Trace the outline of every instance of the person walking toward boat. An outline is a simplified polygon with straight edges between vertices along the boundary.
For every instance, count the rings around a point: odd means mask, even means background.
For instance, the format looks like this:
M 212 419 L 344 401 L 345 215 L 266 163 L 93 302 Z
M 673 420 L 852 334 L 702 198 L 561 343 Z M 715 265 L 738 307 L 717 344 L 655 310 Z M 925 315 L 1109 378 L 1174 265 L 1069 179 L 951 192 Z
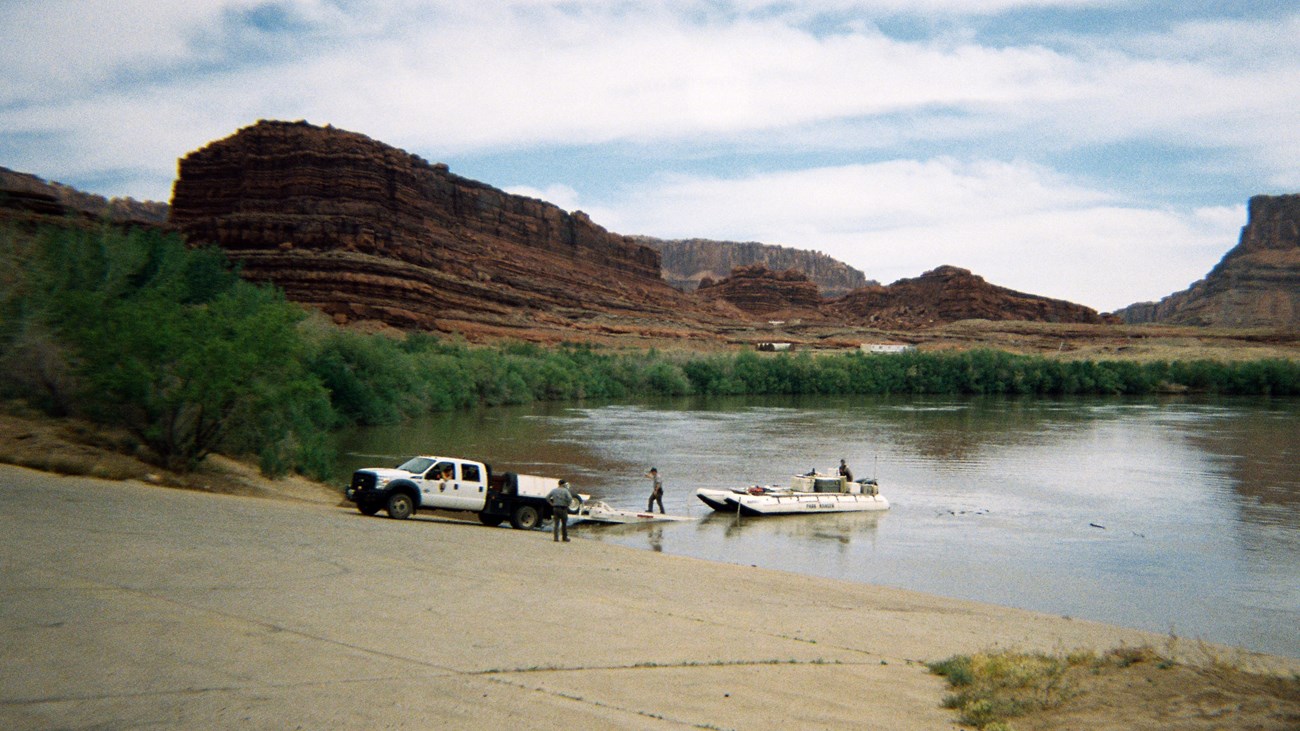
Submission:
M 853 482 L 853 475 L 845 460 L 841 459 L 838 471 L 840 475 L 844 477 L 847 482 Z
M 557 542 L 562 540 L 566 543 L 570 541 L 567 532 L 567 520 L 570 505 L 575 496 L 571 491 L 567 480 L 559 480 L 558 486 L 548 493 L 547 500 L 552 507 L 553 517 L 553 540 Z
M 653 507 L 657 502 L 660 514 L 666 514 L 662 501 L 663 491 L 662 481 L 656 468 L 652 467 L 644 476 L 652 480 L 652 492 L 649 499 L 647 507 L 647 512 L 653 512 Z

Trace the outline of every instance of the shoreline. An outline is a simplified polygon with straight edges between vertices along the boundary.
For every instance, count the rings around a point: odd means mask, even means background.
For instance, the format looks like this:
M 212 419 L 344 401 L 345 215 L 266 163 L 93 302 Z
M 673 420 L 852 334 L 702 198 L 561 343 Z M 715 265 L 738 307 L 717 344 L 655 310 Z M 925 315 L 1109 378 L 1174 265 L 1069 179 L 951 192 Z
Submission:
M 1164 652 L 1169 638 L 1138 630 L 884 587 L 664 554 L 593 540 L 553 543 L 549 533 L 495 528 L 429 515 L 406 521 L 370 518 L 320 499 L 265 499 L 47 474 L 7 465 L 0 468 L 0 540 L 4 603 L 1 718 L 10 729 L 101 723 L 191 728 L 323 726 L 709 728 L 957 728 L 955 715 L 940 706 L 946 688 L 923 664 L 992 648 L 1055 652 L 1149 645 Z M 1300 661 L 1199 644 L 1171 648 L 1186 662 L 1230 658 L 1238 666 L 1300 675 Z M 1122 726 L 1139 708 L 1109 710 Z

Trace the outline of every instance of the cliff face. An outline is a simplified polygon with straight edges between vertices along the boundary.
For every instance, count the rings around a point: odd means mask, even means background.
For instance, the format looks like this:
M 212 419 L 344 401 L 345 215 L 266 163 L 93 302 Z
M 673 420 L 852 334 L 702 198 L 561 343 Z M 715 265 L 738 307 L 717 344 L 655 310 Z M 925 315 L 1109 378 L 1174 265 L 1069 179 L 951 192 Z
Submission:
M 291 299 L 319 307 L 340 322 L 371 319 L 402 328 L 455 329 L 469 321 L 505 331 L 544 325 L 543 311 L 558 325 L 567 317 L 564 309 L 634 313 L 689 310 L 690 300 L 659 279 L 660 259 L 655 251 L 601 228 L 580 212 L 570 214 L 548 203 L 515 195 L 451 174 L 448 169 L 356 133 L 306 124 L 262 121 L 183 157 L 173 192 L 171 219 L 193 243 L 217 244 L 242 264 L 245 276 L 277 283 Z
M 822 253 L 754 242 L 742 243 L 701 239 L 667 240 L 638 236 L 634 240 L 661 252 L 663 278 L 671 285 L 685 291 L 694 290 L 703 279 L 717 280 L 729 276 L 733 269 L 758 264 L 775 271 L 794 269 L 804 273 L 819 289 L 824 297 L 837 297 L 870 283 L 862 272 Z
M 1279 196 L 1257 196 L 1250 199 L 1248 219 L 1238 242 L 1205 277 L 1185 290 L 1171 295 L 1159 301 L 1135 304 L 1114 313 L 1126 323 L 1136 324 L 1149 322 L 1220 327 L 1269 327 L 1289 329 L 1300 329 L 1300 194 Z
M 14 171 L 0 167 L 0 217 L 15 220 L 34 220 L 48 216 L 81 218 L 87 221 L 102 220 L 124 225 L 163 226 L 168 218 L 167 204 L 124 198 L 108 199 L 98 195 L 83 192 L 67 185 L 43 180 L 33 175 Z
M 991 284 L 967 270 L 950 266 L 943 266 L 914 278 L 900 280 L 888 286 L 868 286 L 855 291 L 831 303 L 828 308 L 843 318 L 869 326 L 885 328 L 916 328 L 968 319 L 1015 320 L 1066 323 L 1101 323 L 1106 320 L 1093 309 L 1064 301 L 1019 292 Z
M 760 264 L 734 268 L 729 276 L 715 283 L 710 279 L 702 279 L 696 292 L 697 296 L 706 301 L 724 300 L 746 314 L 757 316 L 781 315 L 818 316 L 817 310 L 823 303 L 817 285 L 802 272 L 794 269 L 778 272 L 773 271 Z

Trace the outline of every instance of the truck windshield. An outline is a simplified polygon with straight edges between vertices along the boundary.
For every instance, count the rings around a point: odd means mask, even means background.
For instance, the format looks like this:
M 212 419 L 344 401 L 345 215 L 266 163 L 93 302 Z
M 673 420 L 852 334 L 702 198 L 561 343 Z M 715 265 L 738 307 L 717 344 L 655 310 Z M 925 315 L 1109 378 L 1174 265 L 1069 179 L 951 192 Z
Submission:
M 398 466 L 398 469 L 413 473 L 423 473 L 427 468 L 433 464 L 434 460 L 424 457 L 414 457 Z

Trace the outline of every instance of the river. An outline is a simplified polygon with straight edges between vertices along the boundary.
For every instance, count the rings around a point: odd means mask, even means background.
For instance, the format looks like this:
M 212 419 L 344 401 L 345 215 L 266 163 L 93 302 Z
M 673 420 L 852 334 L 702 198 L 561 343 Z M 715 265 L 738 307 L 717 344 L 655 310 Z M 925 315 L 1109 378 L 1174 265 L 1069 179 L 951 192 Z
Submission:
M 667 512 L 696 518 L 686 523 L 576 527 L 574 535 L 656 551 L 984 601 L 1300 657 L 1300 402 L 1258 399 L 1046 400 L 947 398 L 784 398 L 678 399 L 630 404 L 540 404 L 439 415 L 413 423 L 348 431 L 338 436 L 344 469 L 393 464 L 415 452 L 474 457 L 501 469 L 566 477 L 581 491 L 620 507 L 643 508 L 650 489 L 644 472 L 654 465 L 665 480 Z M 692 495 L 695 488 L 785 484 L 797 472 L 832 470 L 843 457 L 858 477 L 875 476 L 892 506 L 887 513 L 745 518 L 712 513 Z

